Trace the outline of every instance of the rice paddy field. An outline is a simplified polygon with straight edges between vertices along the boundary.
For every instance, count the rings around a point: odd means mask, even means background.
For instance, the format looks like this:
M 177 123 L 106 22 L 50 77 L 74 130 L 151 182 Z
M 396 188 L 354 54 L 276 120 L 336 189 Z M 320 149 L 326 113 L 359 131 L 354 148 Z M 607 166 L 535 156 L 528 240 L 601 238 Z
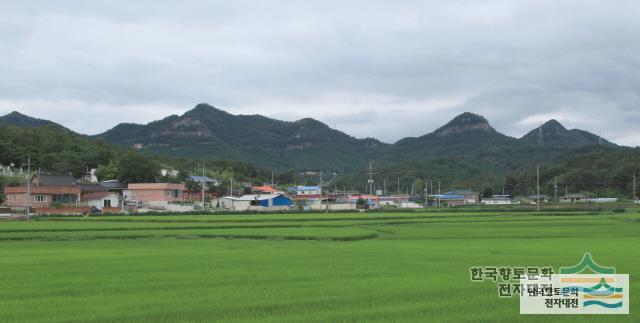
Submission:
M 357 213 L 170 216 L 117 216 L 70 218 L 45 218 L 21 222 L 0 222 L 0 322 L 155 322 L 192 321 L 260 322 L 640 322 L 640 263 L 640 213 L 629 210 L 625 213 L 553 212 L 469 212 Z M 471 282 L 469 268 L 473 266 L 570 266 L 577 263 L 585 252 L 590 252 L 599 264 L 616 267 L 616 272 L 630 274 L 630 315 L 530 316 L 519 315 L 519 298 L 499 298 L 495 282 Z

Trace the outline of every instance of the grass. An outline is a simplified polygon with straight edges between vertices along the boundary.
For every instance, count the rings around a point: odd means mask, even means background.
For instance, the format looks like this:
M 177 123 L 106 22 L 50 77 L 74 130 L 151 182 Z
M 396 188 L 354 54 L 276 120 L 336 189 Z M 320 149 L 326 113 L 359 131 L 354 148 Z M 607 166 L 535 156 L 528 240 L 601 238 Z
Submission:
M 302 214 L 104 217 L 94 218 L 48 218 L 35 222 L 0 222 L 0 322 L 101 322 L 124 321 L 156 322 L 179 321 L 278 322 L 395 321 L 430 322 L 638 322 L 640 306 L 634 297 L 640 286 L 634 278 L 640 274 L 640 225 L 635 214 L 593 214 L 582 212 L 539 213 L 470 211 L 450 213 Z M 575 264 L 589 250 L 600 264 L 616 266 L 618 272 L 631 274 L 631 316 L 519 316 L 518 298 L 498 299 L 495 284 L 488 282 L 470 282 L 468 269 L 473 265 L 518 266 L 550 265 L 555 268 Z

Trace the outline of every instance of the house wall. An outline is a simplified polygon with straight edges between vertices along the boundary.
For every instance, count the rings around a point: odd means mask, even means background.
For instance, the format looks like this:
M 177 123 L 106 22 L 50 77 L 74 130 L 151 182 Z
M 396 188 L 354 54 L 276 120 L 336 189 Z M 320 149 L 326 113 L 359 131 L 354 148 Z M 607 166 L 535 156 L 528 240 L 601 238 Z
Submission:
M 50 207 L 52 200 L 52 196 L 49 194 L 32 194 L 31 197 L 30 207 Z M 26 195 L 23 193 L 18 194 L 6 194 L 6 202 L 7 206 L 20 208 L 24 208 L 25 206 Z M 46 202 L 36 202 L 36 195 L 46 195 Z
M 101 210 L 104 208 L 104 201 L 107 200 L 111 201 L 111 207 L 116 209 L 119 205 L 119 203 L 118 196 L 114 193 L 107 196 L 103 198 L 95 199 L 94 199 L 83 201 L 83 205 L 84 204 L 89 207 L 94 207 Z
M 68 187 L 64 186 L 55 186 L 43 187 L 36 186 L 31 187 L 30 204 L 31 207 L 49 207 L 53 201 L 53 195 L 59 195 L 64 194 L 71 195 L 75 195 L 77 201 L 80 201 L 80 188 L 73 186 Z M 7 206 L 18 208 L 25 208 L 25 203 L 27 187 L 5 187 L 4 191 L 6 198 L 6 202 Z M 45 196 L 45 201 L 39 202 L 36 200 L 39 195 Z M 75 202 L 70 204 L 75 205 Z
M 176 183 L 133 183 L 128 185 L 125 195 L 129 198 L 127 199 L 145 202 L 158 201 L 176 202 L 183 201 L 183 192 L 185 188 L 184 184 Z M 177 195 L 172 193 L 177 190 Z
M 173 190 L 169 189 L 129 189 L 131 199 L 133 200 L 145 202 L 158 201 L 165 201 L 170 202 L 183 201 L 183 193 L 180 189 L 178 192 L 177 197 L 173 195 Z
M 589 202 L 589 199 L 586 198 L 582 199 L 578 198 L 579 199 L 562 199 L 561 197 L 560 202 L 563 203 L 578 203 Z

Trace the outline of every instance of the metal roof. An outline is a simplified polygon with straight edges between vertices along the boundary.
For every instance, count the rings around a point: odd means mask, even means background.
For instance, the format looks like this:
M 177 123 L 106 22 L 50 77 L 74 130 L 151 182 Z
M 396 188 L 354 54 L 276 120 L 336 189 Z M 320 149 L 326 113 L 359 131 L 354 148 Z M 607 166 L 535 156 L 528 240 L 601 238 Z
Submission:
M 40 186 L 72 186 L 76 184 L 76 180 L 74 177 L 66 175 L 36 175 L 36 184 Z
M 188 176 L 188 180 L 189 179 L 196 182 L 205 183 L 219 183 L 219 180 L 210 178 L 211 177 L 205 176 Z
M 280 196 L 284 196 L 288 198 L 285 194 L 279 193 L 275 193 L 277 194 L 262 194 L 258 195 L 256 194 L 252 194 L 244 195 L 240 197 L 233 197 L 229 196 L 223 198 L 239 201 L 259 201 L 273 199 Z

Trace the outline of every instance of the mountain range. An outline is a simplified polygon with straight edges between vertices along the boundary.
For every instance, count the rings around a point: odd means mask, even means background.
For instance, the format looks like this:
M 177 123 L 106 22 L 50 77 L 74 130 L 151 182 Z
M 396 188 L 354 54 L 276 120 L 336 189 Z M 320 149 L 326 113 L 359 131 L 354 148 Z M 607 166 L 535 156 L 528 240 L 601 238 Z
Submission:
M 174 115 L 146 124 L 122 123 L 103 133 L 87 138 L 127 147 L 134 147 L 156 154 L 197 158 L 214 157 L 231 159 L 249 163 L 259 167 L 283 170 L 323 170 L 345 172 L 360 170 L 372 159 L 384 166 L 420 161 L 452 158 L 475 161 L 496 172 L 517 170 L 537 162 L 561 157 L 573 149 L 598 145 L 612 147 L 616 145 L 584 130 L 568 130 L 556 120 L 550 120 L 521 138 L 514 138 L 496 131 L 485 118 L 476 114 L 465 112 L 433 132 L 417 137 L 404 138 L 391 145 L 372 138 L 359 139 L 334 129 L 319 121 L 307 118 L 292 122 L 277 120 L 258 115 L 234 115 L 204 103 L 179 116 Z M 40 127 L 47 126 L 67 129 L 51 121 L 32 118 L 16 112 L 0 117 L 0 125 L 8 124 L 20 127 Z

